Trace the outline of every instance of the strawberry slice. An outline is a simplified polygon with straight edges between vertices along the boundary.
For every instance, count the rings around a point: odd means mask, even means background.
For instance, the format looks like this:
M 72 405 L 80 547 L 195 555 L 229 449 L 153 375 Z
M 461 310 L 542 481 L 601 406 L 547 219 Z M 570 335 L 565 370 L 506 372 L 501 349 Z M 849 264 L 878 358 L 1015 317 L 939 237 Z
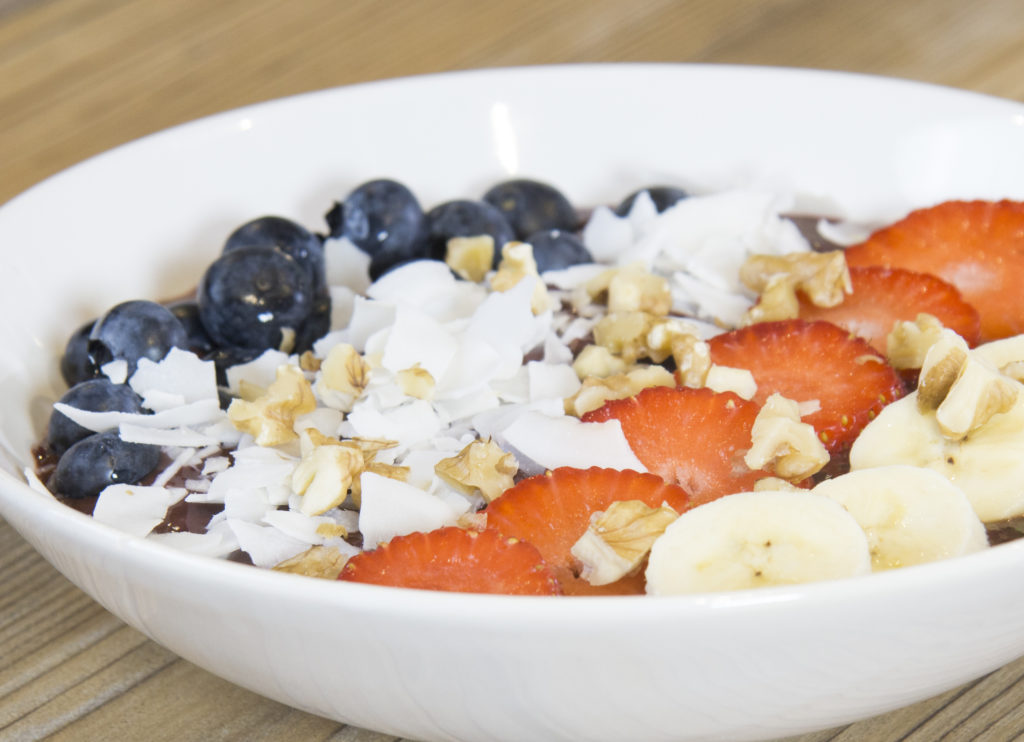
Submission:
M 801 418 L 814 427 L 831 455 L 845 452 L 861 429 L 885 406 L 905 394 L 905 388 L 898 374 L 868 342 L 827 321 L 783 320 L 755 324 L 713 337 L 708 341 L 713 364 L 749 369 L 758 385 L 754 400 L 760 404 L 775 391 L 797 402 L 818 401 L 820 409 Z
M 649 471 L 670 482 L 677 483 L 692 495 L 694 501 L 703 503 L 723 495 L 749 490 L 758 479 L 770 475 L 766 472 L 749 470 L 742 457 L 751 446 L 751 430 L 761 404 L 746 400 L 731 392 L 717 393 L 710 389 L 651 387 L 628 399 L 609 401 L 603 407 L 583 415 L 584 422 L 599 422 L 614 418 L 619 420 L 631 449 Z
M 1024 272 L 1024 202 L 952 201 L 912 212 L 903 219 L 874 233 L 864 242 L 846 249 L 847 264 L 851 266 L 881 265 L 935 274 L 958 288 L 966 301 L 979 311 L 982 343 L 1024 332 L 1024 304 L 1019 299 L 1019 281 Z
M 473 531 L 451 526 L 428 532 L 418 532 L 396 537 L 372 550 L 355 555 L 344 565 L 338 580 L 442 591 L 530 595 L 556 595 L 560 593 L 558 581 L 535 547 L 513 538 L 507 538 L 493 530 Z
M 956 287 L 934 275 L 901 269 L 875 266 L 849 268 L 853 292 L 835 307 L 817 307 L 801 294 L 799 317 L 809 321 L 822 320 L 829 321 L 869 341 L 877 351 L 886 354 L 886 338 L 897 321 L 914 321 L 919 313 L 927 313 L 936 317 L 944 326 L 958 332 L 971 346 L 976 345 L 980 337 L 980 323 L 978 311 L 963 299 Z
M 520 481 L 489 504 L 486 509 L 488 529 L 495 529 L 505 535 L 533 544 L 555 572 L 566 594 L 642 594 L 644 586 L 642 576 L 628 576 L 608 586 L 594 587 L 577 577 L 579 565 L 570 550 L 587 529 L 593 513 L 607 509 L 611 503 L 621 500 L 639 500 L 653 508 L 665 503 L 680 513 L 690 507 L 690 499 L 686 491 L 651 474 L 634 471 L 598 468 L 580 469 L 564 467 Z

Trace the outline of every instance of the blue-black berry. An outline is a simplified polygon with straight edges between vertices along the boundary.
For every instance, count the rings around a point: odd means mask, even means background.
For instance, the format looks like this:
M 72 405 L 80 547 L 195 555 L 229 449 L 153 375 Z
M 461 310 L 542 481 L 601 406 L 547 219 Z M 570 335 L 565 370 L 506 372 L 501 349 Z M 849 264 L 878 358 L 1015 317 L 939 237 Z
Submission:
M 500 183 L 494 186 L 484 195 L 483 200 L 498 209 L 512 228 L 517 239 L 525 240 L 531 235 L 542 230 L 552 230 L 575 231 L 578 226 L 578 219 L 574 208 L 567 198 L 558 190 L 549 184 L 529 179 L 515 179 Z

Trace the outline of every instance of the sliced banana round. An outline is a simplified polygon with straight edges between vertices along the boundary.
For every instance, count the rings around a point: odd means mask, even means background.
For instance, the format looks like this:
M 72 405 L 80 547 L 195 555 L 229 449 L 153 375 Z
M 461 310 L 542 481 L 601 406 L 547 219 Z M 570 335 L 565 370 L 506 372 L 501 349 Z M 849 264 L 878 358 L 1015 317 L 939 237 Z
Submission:
M 825 481 L 815 486 L 811 493 L 832 498 L 849 511 L 867 534 L 874 570 L 889 569 L 934 561 L 978 551 L 988 546 L 987 532 L 963 491 L 936 471 L 905 465 L 895 465 L 855 471 Z
M 965 492 L 979 518 L 986 523 L 1024 515 L 1024 395 L 1019 395 L 1017 401 L 1006 411 L 995 415 L 982 426 L 957 441 L 944 436 L 933 411 L 921 413 L 914 392 L 884 408 L 880 414 L 862 430 L 849 452 L 851 471 L 898 464 L 923 467 L 937 471 Z
M 726 591 L 843 578 L 871 572 L 871 559 L 866 535 L 851 514 L 835 501 L 809 492 L 772 490 L 729 495 L 686 512 L 670 525 L 653 544 L 646 572 L 647 592 L 654 595 L 682 594 Z

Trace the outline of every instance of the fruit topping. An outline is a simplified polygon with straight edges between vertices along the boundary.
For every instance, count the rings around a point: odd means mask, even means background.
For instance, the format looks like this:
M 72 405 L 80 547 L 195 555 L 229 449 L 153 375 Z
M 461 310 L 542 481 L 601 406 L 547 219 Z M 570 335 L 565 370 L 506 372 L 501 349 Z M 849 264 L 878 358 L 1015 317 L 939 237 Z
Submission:
M 720 393 L 707 389 L 651 387 L 628 399 L 609 401 L 602 407 L 584 415 L 582 419 L 588 422 L 618 420 L 630 447 L 648 470 L 669 482 L 675 483 L 690 493 L 695 502 L 705 502 L 723 495 L 751 489 L 758 478 L 769 476 L 767 472 L 751 470 L 742 459 L 751 446 L 752 431 L 760 406 L 731 392 Z
M 72 387 L 57 402 L 79 409 L 97 412 L 108 411 L 117 411 L 135 413 L 142 413 L 141 399 L 129 386 L 122 384 L 114 384 L 105 376 L 84 381 Z M 58 410 L 54 410 L 49 421 L 47 437 L 47 445 L 53 454 L 60 456 L 73 445 L 94 432 L 74 422 Z
M 874 348 L 882 353 L 887 353 L 887 339 L 897 322 L 912 322 L 921 314 L 928 314 L 966 339 L 971 346 L 976 345 L 980 337 L 980 325 L 978 312 L 964 300 L 955 286 L 933 275 L 903 269 L 867 266 L 849 268 L 852 291 L 835 306 L 817 306 L 805 297 L 800 298 L 799 317 L 808 321 L 823 320 L 829 321 L 869 341 Z
M 628 195 L 615 209 L 615 213 L 620 216 L 625 216 L 629 214 L 638 197 L 643 193 L 649 198 L 657 212 L 662 212 L 684 198 L 688 198 L 688 193 L 683 189 L 672 186 L 647 186 Z
M 578 577 L 581 567 L 571 552 L 574 545 L 589 527 L 593 513 L 607 510 L 615 502 L 636 500 L 652 508 L 660 508 L 663 503 L 680 513 L 689 508 L 690 498 L 686 491 L 653 475 L 634 471 L 597 468 L 581 469 L 563 467 L 521 481 L 487 506 L 487 528 L 534 545 L 559 578 L 564 592 L 594 592 L 586 581 Z M 636 592 L 636 584 L 632 582 L 625 586 L 612 583 L 607 592 Z
M 460 592 L 530 595 L 557 595 L 560 591 L 557 581 L 535 546 L 502 535 L 489 528 L 482 531 L 466 530 L 456 527 L 446 527 L 437 530 L 398 536 L 372 550 L 362 552 L 347 561 L 338 580 L 411 588 Z
M 89 338 L 89 357 L 96 374 L 105 364 L 114 361 L 125 361 L 128 376 L 136 369 L 139 359 L 144 358 L 154 361 L 160 361 L 172 347 L 188 348 L 188 338 L 185 329 L 174 315 L 166 308 L 154 302 L 142 300 L 134 300 L 119 304 L 107 311 L 94 325 Z
M 757 384 L 756 401 L 761 404 L 775 391 L 799 403 L 817 403 L 819 409 L 804 416 L 803 420 L 813 426 L 831 455 L 845 450 L 864 426 L 887 405 L 905 394 L 903 383 L 882 355 L 872 348 L 868 342 L 829 322 L 808 322 L 801 319 L 759 323 L 713 337 L 708 341 L 713 362 L 725 366 L 750 369 Z
M 985 342 L 1024 333 L 1024 305 L 1019 300 L 1019 278 L 1024 272 L 1024 202 L 949 201 L 935 206 L 914 211 L 901 220 L 874 233 L 864 242 L 846 249 L 847 261 L 850 266 L 876 265 L 935 274 L 958 289 L 966 302 L 976 308 L 980 316 L 980 341 Z
M 571 234 L 578 226 L 576 212 L 569 200 L 558 190 L 549 184 L 529 179 L 515 179 L 496 184 L 484 194 L 483 201 L 493 206 L 503 215 L 517 239 L 527 241 L 530 236 L 543 230 L 561 230 Z
M 54 490 L 69 498 L 83 498 L 97 495 L 109 485 L 138 482 L 156 467 L 160 458 L 159 446 L 124 442 L 115 431 L 87 436 L 74 444 L 61 456 L 50 483 Z
M 428 253 L 433 259 L 444 260 L 448 249 L 448 241 L 454 237 L 471 237 L 486 235 L 491 237 L 495 246 L 495 261 L 505 243 L 516 240 L 516 236 L 501 210 L 484 201 L 454 200 L 437 205 L 426 214 L 428 237 Z

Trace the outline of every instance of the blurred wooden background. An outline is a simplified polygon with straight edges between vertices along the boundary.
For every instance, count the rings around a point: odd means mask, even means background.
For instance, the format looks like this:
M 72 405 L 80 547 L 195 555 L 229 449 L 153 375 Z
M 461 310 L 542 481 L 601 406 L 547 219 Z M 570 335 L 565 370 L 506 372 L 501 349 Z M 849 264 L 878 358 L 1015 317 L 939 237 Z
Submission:
M 1024 100 L 1024 6 L 1017 0 L 557 0 L 502 3 L 467 0 L 0 0 L 0 204 L 42 179 L 86 157 L 168 126 L 240 105 L 326 87 L 395 76 L 468 68 L 569 62 L 644 61 L 759 64 L 837 69 L 903 77 Z M 70 585 L 0 520 L 0 739 L 268 740 L 327 740 L 363 742 L 392 739 L 300 713 L 232 686 L 165 651 L 121 623 Z M 978 681 L 918 705 L 837 730 L 806 736 L 800 740 L 1010 740 L 1024 734 L 1024 660 Z M 49 228 L 57 239 L 73 238 L 74 227 L 55 216 Z

